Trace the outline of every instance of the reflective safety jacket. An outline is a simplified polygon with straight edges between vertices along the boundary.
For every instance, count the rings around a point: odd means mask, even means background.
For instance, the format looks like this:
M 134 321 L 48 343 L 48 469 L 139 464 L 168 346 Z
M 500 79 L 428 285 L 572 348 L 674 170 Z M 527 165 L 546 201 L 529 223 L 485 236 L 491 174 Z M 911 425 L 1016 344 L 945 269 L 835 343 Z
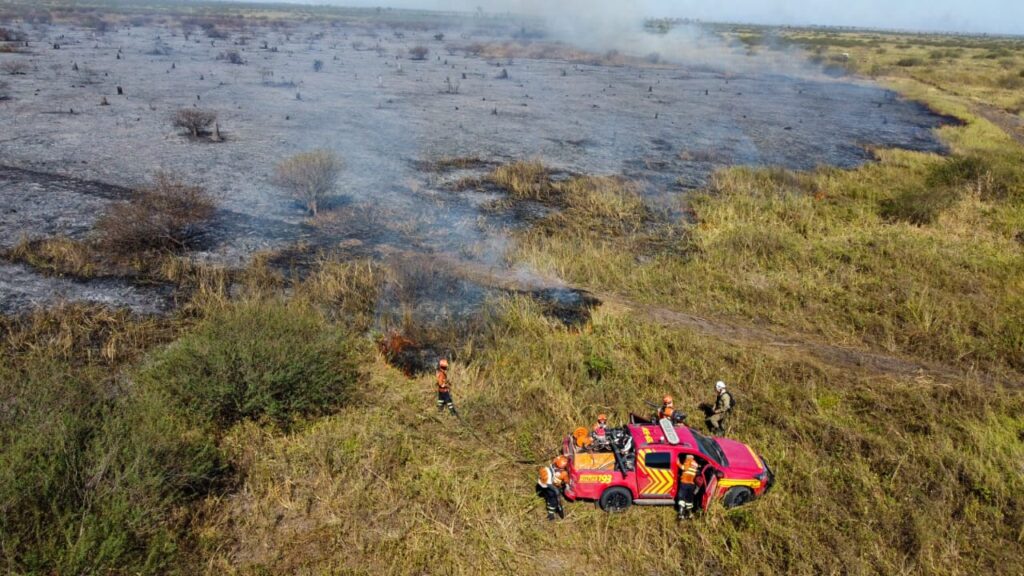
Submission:
M 568 474 L 550 465 L 539 469 L 538 484 L 542 488 L 562 486 L 565 482 Z
M 680 479 L 680 484 L 694 484 L 699 470 L 699 466 L 694 457 L 688 455 L 681 466 Z
M 733 404 L 731 395 L 728 391 L 724 390 L 717 396 L 714 409 L 714 413 L 717 414 L 731 412 Z
M 667 418 L 671 419 L 674 412 L 674 408 L 670 406 L 664 405 L 659 411 L 658 416 L 659 420 Z
M 437 387 L 439 392 L 445 392 L 449 390 L 449 386 L 447 374 L 446 370 L 437 370 Z
M 606 426 L 598 423 L 593 426 L 593 434 L 597 437 L 604 437 L 606 433 Z

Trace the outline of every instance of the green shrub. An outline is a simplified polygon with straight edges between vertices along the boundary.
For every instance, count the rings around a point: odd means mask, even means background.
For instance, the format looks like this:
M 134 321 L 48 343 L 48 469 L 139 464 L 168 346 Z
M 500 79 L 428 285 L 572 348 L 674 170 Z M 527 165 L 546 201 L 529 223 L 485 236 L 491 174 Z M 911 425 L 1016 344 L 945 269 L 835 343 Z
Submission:
M 923 65 L 924 63 L 923 59 L 916 57 L 909 57 L 900 59 L 896 63 L 897 65 L 903 67 L 911 67 Z
M 595 380 L 600 380 L 613 369 L 613 365 L 611 359 L 591 351 L 584 359 L 584 365 L 589 377 Z
M 268 301 L 238 304 L 216 314 L 201 325 L 196 332 L 181 339 L 146 366 L 140 375 L 142 384 L 160 392 L 195 421 L 208 423 L 223 429 L 242 420 L 269 420 L 286 427 L 297 418 L 324 413 L 351 398 L 358 379 L 356 344 L 345 330 L 330 326 L 314 310 Z
M 917 225 L 924 225 L 933 223 L 942 212 L 954 204 L 958 200 L 959 195 L 955 188 L 947 187 L 931 188 L 927 187 L 921 188 L 914 187 L 903 191 L 881 203 L 880 214 L 888 220 L 906 222 Z
M 0 527 L 0 566 L 13 573 L 105 574 L 110 573 L 171 573 L 183 520 L 176 507 L 211 490 L 224 470 L 211 439 L 190 433 L 192 428 L 164 405 L 134 396 L 119 401 L 101 369 L 74 367 L 61 361 L 32 359 L 16 370 L 0 366 L 0 399 L 12 407 L 16 418 L 0 419 Z
M 931 187 L 948 186 L 961 186 L 978 180 L 989 171 L 988 163 L 979 157 L 971 156 L 953 157 L 933 167 L 926 178 L 926 184 Z
M 996 85 L 1000 88 L 1008 90 L 1016 90 L 1024 88 L 1024 76 L 1010 73 L 998 78 Z

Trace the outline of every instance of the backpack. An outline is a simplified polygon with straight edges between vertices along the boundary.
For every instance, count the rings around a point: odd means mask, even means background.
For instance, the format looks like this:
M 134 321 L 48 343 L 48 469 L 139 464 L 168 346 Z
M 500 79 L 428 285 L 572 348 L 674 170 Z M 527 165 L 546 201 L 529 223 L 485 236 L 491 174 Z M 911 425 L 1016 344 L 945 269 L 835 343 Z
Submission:
M 735 397 L 730 391 L 727 390 L 722 393 L 728 395 L 730 399 L 730 406 L 726 413 L 730 414 L 736 408 L 737 404 Z

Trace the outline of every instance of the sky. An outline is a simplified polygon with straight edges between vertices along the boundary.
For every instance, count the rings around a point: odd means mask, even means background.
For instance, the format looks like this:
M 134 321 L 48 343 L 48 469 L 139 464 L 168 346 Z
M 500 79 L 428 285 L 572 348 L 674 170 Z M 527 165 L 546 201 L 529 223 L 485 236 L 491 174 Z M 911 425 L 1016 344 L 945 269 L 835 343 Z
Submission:
M 605 5 L 618 13 L 626 9 L 640 17 L 686 17 L 704 20 L 772 24 L 853 26 L 907 30 L 1005 34 L 1024 34 L 1024 0 L 617 0 L 577 2 L 595 10 Z M 474 10 L 478 5 L 487 11 L 531 12 L 548 6 L 575 3 L 555 0 L 352 0 L 255 0 L 301 3 L 365 6 L 384 6 L 449 10 Z

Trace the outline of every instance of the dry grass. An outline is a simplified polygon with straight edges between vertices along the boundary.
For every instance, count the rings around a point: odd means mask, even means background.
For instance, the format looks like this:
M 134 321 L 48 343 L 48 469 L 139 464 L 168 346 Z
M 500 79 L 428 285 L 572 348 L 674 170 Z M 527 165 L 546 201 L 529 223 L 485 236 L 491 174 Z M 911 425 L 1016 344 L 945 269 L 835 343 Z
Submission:
M 851 171 L 825 169 L 801 174 L 772 169 L 731 168 L 717 174 L 708 189 L 691 197 L 685 209 L 696 225 L 681 223 L 660 229 L 662 239 L 647 248 L 651 235 L 639 232 L 614 237 L 568 213 L 561 215 L 582 225 L 538 226 L 522 235 L 515 258 L 550 274 L 584 286 L 626 294 L 635 299 L 704 314 L 759 321 L 851 346 L 865 346 L 973 369 L 1018 373 L 1024 369 L 1024 324 L 1020 320 L 1020 287 L 1024 285 L 1024 259 L 1017 236 L 1024 226 L 1024 151 L 998 128 L 970 114 L 959 100 L 906 86 L 911 95 L 931 96 L 934 107 L 970 120 L 965 126 L 949 126 L 940 131 L 957 154 L 951 158 L 901 151 L 877 151 L 879 162 Z
M 538 223 L 537 230 L 552 231 L 560 229 L 570 234 L 583 230 L 615 235 L 638 230 L 642 225 L 650 223 L 655 216 L 642 200 L 635 185 L 623 179 L 614 177 L 574 176 L 562 179 L 553 179 L 550 171 L 539 161 L 518 161 L 495 168 L 487 178 L 489 182 L 508 193 L 508 202 L 533 202 L 560 209 Z
M 189 286 L 189 303 L 168 319 L 140 318 L 95 307 L 66 307 L 0 323 L 0 566 L 10 573 L 272 574 L 285 573 L 477 574 L 508 573 L 751 574 L 1015 574 L 1024 549 L 1021 463 L 1024 399 L 1020 391 L 980 383 L 970 376 L 950 382 L 860 375 L 807 360 L 784 347 L 731 346 L 687 331 L 660 327 L 607 305 L 581 330 L 567 330 L 526 297 L 493 302 L 470 338 L 454 342 L 453 391 L 464 420 L 434 415 L 430 376 L 409 380 L 359 343 L 360 394 L 324 404 L 274 394 L 301 385 L 312 364 L 329 385 L 337 353 L 322 345 L 378 324 L 376 305 L 386 298 L 411 319 L 416 303 L 435 291 L 459 297 L 459 285 L 427 263 L 397 259 L 390 268 L 366 262 L 321 261 L 305 281 L 286 281 L 264 255 L 244 272 L 203 267 L 184 257 L 163 257 L 155 274 Z M 554 178 L 538 162 L 504 167 L 491 176 L 515 201 L 539 202 L 556 209 L 520 239 L 517 257 L 569 279 L 676 307 L 762 321 L 815 333 L 827 341 L 875 346 L 909 355 L 1020 373 L 1024 347 L 1021 230 L 1020 149 L 991 125 L 968 115 L 965 102 L 946 94 L 931 104 L 971 119 L 971 124 L 942 130 L 956 158 L 880 150 L 878 163 L 853 171 L 727 170 L 691 202 L 693 227 L 671 226 L 649 211 L 631 185 L 614 178 Z M 683 526 L 668 509 L 639 509 L 611 517 L 586 504 L 570 505 L 566 523 L 547 524 L 533 489 L 535 466 L 550 457 L 564 433 L 606 411 L 616 423 L 667 391 L 685 408 L 709 399 L 716 379 L 729 381 L 740 404 L 729 435 L 749 443 L 766 457 L 779 476 L 776 489 L 760 502 L 730 512 L 718 508 Z M 916 224 L 885 212 L 885 204 L 928 186 L 949 187 L 957 194 Z M 70 240 L 55 239 L 18 248 L 42 267 L 88 270 L 90 257 Z M 211 397 L 204 384 L 209 373 L 230 390 L 238 382 L 255 382 L 270 391 L 244 410 L 222 405 L 258 388 Z M 653 230 L 662 236 L 657 252 L 645 249 Z
M 448 573 L 453 574 L 608 571 L 674 573 L 685 563 L 696 573 L 761 574 L 767 569 L 792 573 L 873 572 L 970 573 L 977 568 L 1007 574 L 1020 547 L 1014 525 L 1024 512 L 1014 495 L 1022 486 L 1012 467 L 1021 454 L 1014 438 L 1018 426 L 1003 416 L 1020 404 L 1020 396 L 1000 397 L 971 382 L 952 389 L 911 382 L 869 380 L 753 350 L 727 349 L 689 334 L 663 330 L 614 314 L 600 313 L 588 333 L 572 334 L 549 324 L 532 303 L 508 301 L 495 316 L 493 341 L 453 369 L 454 394 L 467 423 L 431 413 L 429 376 L 411 382 L 379 364 L 372 369 L 373 401 L 321 420 L 296 435 L 282 436 L 252 425 L 236 428 L 224 444 L 246 480 L 238 496 L 214 503 L 202 531 L 211 573 L 356 573 L 370 563 L 382 574 Z M 732 434 L 751 442 L 776 467 L 781 483 L 765 500 L 729 513 L 719 509 L 682 528 L 668 509 L 642 509 L 612 517 L 587 504 L 568 505 L 569 520 L 551 529 L 532 490 L 534 468 L 517 460 L 542 462 L 558 444 L 560 434 L 606 410 L 618 422 L 645 400 L 672 390 L 686 407 L 708 399 L 711 384 L 718 376 L 739 384 L 744 404 Z M 593 354 L 607 359 L 611 371 L 600 382 L 589 378 L 582 362 Z
M 88 244 L 65 237 L 56 237 L 44 239 L 23 239 L 13 248 L 4 253 L 3 258 L 10 261 L 25 263 L 40 271 L 56 275 L 69 275 L 77 277 L 93 277 L 99 274 L 101 265 L 97 261 L 97 254 Z

